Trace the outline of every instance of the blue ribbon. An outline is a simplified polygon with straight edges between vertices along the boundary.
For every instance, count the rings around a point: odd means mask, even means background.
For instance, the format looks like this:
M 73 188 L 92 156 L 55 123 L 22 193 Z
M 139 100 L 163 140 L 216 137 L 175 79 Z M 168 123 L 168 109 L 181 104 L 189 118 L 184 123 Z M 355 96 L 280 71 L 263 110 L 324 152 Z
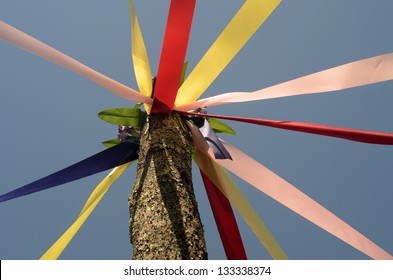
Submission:
M 211 127 L 206 119 L 205 118 L 203 124 L 199 129 L 200 131 L 206 140 L 208 144 L 213 151 L 216 159 L 229 159 L 233 160 L 230 154 L 224 146 L 221 141 L 218 137 L 217 135 Z
M 212 150 L 216 159 L 228 159 L 232 160 L 232 158 L 230 154 L 216 134 L 209 124 L 209 122 L 205 119 L 201 117 L 190 117 L 190 118 L 198 128 L 201 133 L 207 142 L 209 146 Z
M 137 141 L 132 142 L 128 141 L 125 141 L 113 147 L 107 149 L 79 162 L 45 177 L 9 192 L 0 196 L 0 202 L 2 202 L 26 195 L 54 187 L 63 184 L 89 176 L 137 159 L 138 157 L 139 142 Z

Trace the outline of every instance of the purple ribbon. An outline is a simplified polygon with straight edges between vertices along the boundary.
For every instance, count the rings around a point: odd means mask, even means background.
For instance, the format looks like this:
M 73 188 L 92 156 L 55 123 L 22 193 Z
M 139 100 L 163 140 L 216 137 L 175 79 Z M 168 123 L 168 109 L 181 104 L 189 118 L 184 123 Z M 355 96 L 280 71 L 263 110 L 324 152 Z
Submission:
M 205 119 L 201 117 L 190 117 L 190 118 L 198 128 L 201 133 L 207 142 L 209 146 L 212 150 L 216 159 L 228 159 L 232 160 L 232 158 L 230 154 L 227 149 L 226 149 L 217 135 L 214 131 L 210 126 L 208 121 Z

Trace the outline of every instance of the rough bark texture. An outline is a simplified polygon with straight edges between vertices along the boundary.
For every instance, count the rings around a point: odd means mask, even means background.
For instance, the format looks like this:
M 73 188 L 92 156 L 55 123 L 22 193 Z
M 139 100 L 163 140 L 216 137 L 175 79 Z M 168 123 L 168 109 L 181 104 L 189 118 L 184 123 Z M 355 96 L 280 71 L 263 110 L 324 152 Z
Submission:
M 129 226 L 130 238 L 133 248 L 132 259 L 207 259 L 207 253 L 204 236 L 203 228 L 200 218 L 192 184 L 191 166 L 192 148 L 192 142 L 190 134 L 180 115 L 176 113 L 168 115 L 150 115 L 141 133 L 139 156 L 136 180 L 129 198 L 130 222 Z

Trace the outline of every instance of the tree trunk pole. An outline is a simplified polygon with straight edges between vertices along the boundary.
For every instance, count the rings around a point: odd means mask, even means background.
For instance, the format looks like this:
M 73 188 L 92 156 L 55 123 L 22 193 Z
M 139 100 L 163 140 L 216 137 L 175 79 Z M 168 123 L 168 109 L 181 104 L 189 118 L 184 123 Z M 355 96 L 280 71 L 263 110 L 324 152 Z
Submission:
M 207 259 L 207 253 L 204 236 L 203 226 L 200 219 L 192 182 L 191 162 L 192 156 L 192 138 L 181 116 L 174 112 L 168 115 L 150 115 L 141 131 L 140 147 L 136 179 L 132 191 L 129 196 L 130 221 L 129 226 L 130 239 L 133 246 L 133 259 L 157 259 L 161 260 L 168 259 Z

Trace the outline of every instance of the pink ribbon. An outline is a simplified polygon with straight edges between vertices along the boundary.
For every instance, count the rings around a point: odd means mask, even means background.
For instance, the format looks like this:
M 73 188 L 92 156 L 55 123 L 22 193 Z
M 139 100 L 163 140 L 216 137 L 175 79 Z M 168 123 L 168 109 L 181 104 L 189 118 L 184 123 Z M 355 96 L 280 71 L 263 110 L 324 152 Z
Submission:
M 88 67 L 72 58 L 49 46 L 11 26 L 0 20 L 0 39 L 7 41 L 7 42 L 41 57 L 70 70 L 95 82 L 120 96 L 126 99 L 151 104 L 152 100 L 136 91 L 102 74 Z
M 252 92 L 234 92 L 222 94 L 200 100 L 174 108 L 177 110 L 188 110 L 195 109 L 200 107 L 213 106 L 232 103 L 243 102 L 299 95 L 308 94 L 321 93 L 335 91 L 391 80 L 393 79 L 393 53 L 381 55 L 349 63 L 322 71 L 305 76 L 266 88 Z
M 207 154 L 216 162 L 266 194 L 313 223 L 362 252 L 372 258 L 377 259 L 393 259 L 393 257 L 370 240 L 308 196 L 280 177 L 259 163 L 231 145 L 223 141 L 224 145 L 232 156 L 233 160 L 215 160 L 212 156 L 206 141 L 195 126 L 190 127 L 193 137 L 194 143 L 198 150 Z

